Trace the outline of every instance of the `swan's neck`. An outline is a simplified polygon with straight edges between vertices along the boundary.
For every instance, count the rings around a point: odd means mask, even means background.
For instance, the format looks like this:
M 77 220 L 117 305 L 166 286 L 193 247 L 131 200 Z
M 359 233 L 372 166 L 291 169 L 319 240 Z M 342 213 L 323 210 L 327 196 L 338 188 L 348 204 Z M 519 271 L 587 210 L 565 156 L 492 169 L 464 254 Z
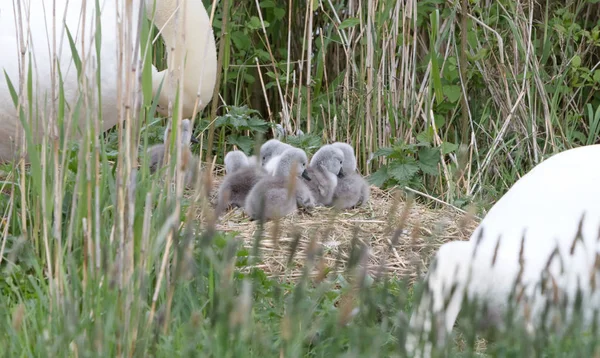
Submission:
M 151 20 L 154 11 L 154 21 L 156 26 L 160 31 L 165 44 L 168 55 L 168 67 L 172 72 L 172 76 L 166 76 L 164 81 L 159 99 L 160 112 L 167 111 L 169 101 L 175 103 L 175 94 L 179 86 L 177 79 L 183 79 L 183 93 L 179 94 L 183 109 L 182 118 L 191 117 L 197 97 L 198 99 L 198 110 L 203 109 L 211 99 L 216 81 L 216 46 L 213 32 L 208 15 L 201 0 L 146 0 L 148 16 Z M 167 71 L 158 72 L 153 68 L 153 88 L 156 92 Z

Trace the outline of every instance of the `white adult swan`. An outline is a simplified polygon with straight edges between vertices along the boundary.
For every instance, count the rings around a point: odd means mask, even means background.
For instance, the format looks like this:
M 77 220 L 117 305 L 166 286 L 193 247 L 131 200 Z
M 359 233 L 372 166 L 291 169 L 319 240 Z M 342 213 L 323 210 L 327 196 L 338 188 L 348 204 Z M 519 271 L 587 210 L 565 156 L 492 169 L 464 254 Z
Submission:
M 442 344 L 452 329 L 460 310 L 464 295 L 488 305 L 488 315 L 484 318 L 485 322 L 503 328 L 503 319 L 514 283 L 519 281 L 524 294 L 517 304 L 517 317 L 525 318 L 525 323 L 531 328 L 539 324 L 547 301 L 567 305 L 567 316 L 561 318 L 570 320 L 579 282 L 582 293 L 583 323 L 589 325 L 593 320 L 594 310 L 600 309 L 600 278 L 598 272 L 598 264 L 600 217 L 600 145 L 592 145 L 564 151 L 551 157 L 535 167 L 518 181 L 492 208 L 468 241 L 447 243 L 441 246 L 430 266 L 423 295 L 411 318 L 411 332 L 407 338 L 407 349 L 410 357 L 430 356 L 432 343 L 426 343 L 423 350 L 417 348 L 419 334 L 424 333 L 423 341 L 428 342 L 427 334 L 432 330 L 431 318 L 435 316 L 439 323 L 436 336 Z M 548 285 L 543 292 L 536 284 L 544 282 Z M 547 322 L 559 311 L 551 310 Z M 518 281 L 521 257 L 523 271 Z M 568 327 L 563 320 L 559 327 Z M 581 235 L 575 243 L 578 231 Z
M 107 130 L 118 123 L 121 109 L 118 100 L 119 86 L 119 64 L 123 43 L 118 23 L 123 21 L 124 1 L 131 3 L 133 15 L 131 40 L 127 43 L 137 52 L 135 41 L 138 30 L 138 16 L 142 0 L 100 0 L 102 42 L 99 62 L 96 57 L 95 46 L 95 22 L 96 10 L 95 1 L 87 1 L 87 6 L 82 10 L 83 2 L 74 0 L 28 0 L 20 1 L 0 1 L 0 113 L 0 162 L 12 159 L 19 147 L 17 143 L 21 127 L 4 72 L 18 91 L 20 85 L 26 85 L 29 55 L 33 59 L 32 66 L 33 93 L 36 98 L 38 118 L 43 119 L 36 127 L 36 141 L 46 131 L 53 86 L 58 94 L 58 85 L 52 81 L 54 49 L 56 43 L 56 56 L 64 84 L 65 100 L 72 111 L 81 92 L 76 69 L 65 28 L 69 29 L 83 63 L 89 88 L 95 88 L 96 69 L 100 62 L 101 70 L 102 129 Z M 154 23 L 161 31 L 168 53 L 170 69 L 177 73 L 181 57 L 185 57 L 185 67 L 181 77 L 184 81 L 183 93 L 179 94 L 182 102 L 182 118 L 191 117 L 198 98 L 198 110 L 203 109 L 211 99 L 216 80 L 216 49 L 214 36 L 206 10 L 200 0 L 155 0 L 145 0 L 148 18 L 154 17 Z M 166 82 L 172 77 L 167 75 L 159 99 L 159 113 L 165 114 L 170 99 L 176 97 L 167 89 L 176 87 Z M 167 70 L 160 72 L 153 68 L 153 92 L 155 93 Z M 175 13 L 180 8 L 179 22 L 184 20 L 185 48 L 180 40 L 182 31 L 178 31 Z M 140 55 L 130 59 L 123 58 L 122 71 L 128 71 L 136 66 L 134 59 Z M 24 83 L 20 83 L 21 71 L 24 75 Z M 127 86 L 121 85 L 121 91 L 128 90 Z M 53 30 L 54 22 L 56 26 L 55 36 Z

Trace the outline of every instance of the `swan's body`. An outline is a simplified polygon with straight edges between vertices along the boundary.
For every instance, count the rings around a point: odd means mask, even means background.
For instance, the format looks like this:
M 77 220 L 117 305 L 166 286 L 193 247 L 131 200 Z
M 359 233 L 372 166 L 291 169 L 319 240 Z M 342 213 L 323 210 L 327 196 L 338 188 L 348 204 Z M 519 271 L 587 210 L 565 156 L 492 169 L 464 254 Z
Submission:
M 432 314 L 427 305 L 433 304 L 434 316 L 443 319 L 437 337 L 444 337 L 451 331 L 461 307 L 462 293 L 466 292 L 470 299 L 476 298 L 488 304 L 492 324 L 502 327 L 502 318 L 507 308 L 508 298 L 518 277 L 522 237 L 523 239 L 523 273 L 519 281 L 525 288 L 523 300 L 518 303 L 518 313 L 522 314 L 525 300 L 531 311 L 531 324 L 538 324 L 545 305 L 545 298 L 565 295 L 571 304 L 576 294 L 577 279 L 582 283 L 584 324 L 591 324 L 594 310 L 600 308 L 600 295 L 591 291 L 590 282 L 600 288 L 600 277 L 593 271 L 599 247 L 598 241 L 600 225 L 600 173 L 600 144 L 565 151 L 548 159 L 537 166 L 515 183 L 513 187 L 495 204 L 467 242 L 451 242 L 441 246 L 428 274 L 427 287 L 419 305 L 410 321 L 414 334 L 430 332 Z M 547 289 L 545 297 L 535 286 L 546 267 L 555 281 L 556 289 Z M 583 214 L 585 214 L 581 229 L 582 240 L 576 243 L 572 256 L 570 252 Z M 409 353 L 414 352 L 417 336 L 408 336 L 407 345 Z M 447 298 L 454 282 L 458 287 L 445 310 L 443 301 Z M 431 346 L 426 344 L 424 354 L 429 357 Z M 550 261 L 552 253 L 558 246 L 558 253 Z M 418 349 L 416 356 L 423 354 Z
M 370 187 L 366 180 L 357 172 L 356 157 L 353 149 L 348 143 L 336 142 L 331 145 L 341 150 L 344 155 L 343 168 L 344 172 L 344 176 L 338 179 L 338 181 L 333 198 L 333 205 L 340 209 L 348 209 L 364 205 L 368 202 L 370 195 Z
M 96 55 L 96 7 L 94 1 L 88 1 L 86 8 L 82 10 L 81 2 L 62 0 L 47 1 L 29 0 L 16 7 L 14 1 L 0 1 L 0 47 L 3 51 L 0 63 L 0 71 L 4 71 L 17 91 L 26 84 L 30 55 L 33 60 L 31 64 L 34 104 L 34 120 L 41 121 L 34 126 L 34 141 L 39 143 L 42 133 L 46 132 L 53 102 L 57 103 L 57 98 L 52 98 L 54 88 L 54 95 L 58 98 L 58 67 L 63 80 L 64 96 L 67 107 L 65 117 L 69 118 L 83 93 L 87 93 L 92 113 L 91 118 L 95 118 L 99 101 L 97 89 L 97 66 L 101 68 L 100 91 L 102 116 L 99 129 L 103 131 L 115 126 L 122 118 L 123 104 L 119 102 L 119 96 L 124 97 L 127 90 L 138 91 L 134 86 L 128 86 L 126 78 L 132 68 L 139 68 L 140 52 L 136 45 L 139 11 L 143 0 L 130 0 L 132 7 L 131 31 L 126 39 L 120 40 L 120 22 L 127 23 L 124 19 L 116 19 L 126 16 L 123 5 L 125 0 L 99 0 L 102 37 L 100 59 Z M 216 80 L 216 51 L 213 33 L 209 23 L 208 16 L 200 0 L 187 0 L 185 15 L 186 47 L 174 36 L 176 29 L 175 21 L 166 21 L 177 9 L 177 0 L 157 0 L 155 24 L 162 32 L 166 45 L 178 49 L 169 56 L 169 68 L 177 69 L 176 59 L 185 53 L 187 57 L 187 64 L 185 69 L 182 117 L 191 117 L 193 107 L 200 83 L 200 110 L 209 102 Z M 20 148 L 21 127 L 4 73 L 0 77 L 0 161 L 11 160 Z M 87 84 L 84 88 L 80 83 L 67 35 L 67 27 L 71 34 L 81 60 Z M 159 99 L 159 112 L 165 113 L 169 97 L 175 97 L 169 90 L 169 83 L 164 83 Z M 154 85 L 156 89 L 165 72 L 158 73 L 154 68 Z M 85 125 L 89 117 L 80 114 L 79 126 L 85 134 Z M 148 13 L 152 14 L 154 0 L 146 0 Z M 57 69 L 53 69 L 54 42 L 56 46 Z M 15 14 L 20 14 L 21 21 L 15 20 Z M 121 49 L 122 43 L 131 48 Z M 123 81 L 119 83 L 120 68 Z M 53 35 L 54 21 L 57 29 Z
M 344 174 L 342 166 L 344 158 L 344 154 L 341 150 L 330 145 L 325 145 L 318 150 L 311 159 L 307 172 L 311 180 L 305 180 L 305 183 L 311 191 L 317 205 L 321 206 L 330 205 L 337 185 L 338 185 L 339 178 L 343 178 Z
M 266 174 L 262 168 L 250 163 L 248 157 L 241 151 L 232 151 L 226 154 L 224 161 L 226 170 L 226 175 L 219 189 L 217 197 L 217 204 L 218 212 L 224 211 L 230 206 L 239 207 L 243 207 L 245 203 L 247 195 L 258 181 Z
M 301 178 L 310 179 L 306 171 L 308 160 L 306 154 L 303 150 L 297 148 L 293 148 L 285 151 L 282 155 L 274 175 L 266 175 L 254 186 L 247 196 L 244 207 L 245 212 L 254 220 L 268 220 L 280 218 L 290 214 L 300 207 L 314 208 L 314 199 L 310 191 Z M 290 173 L 295 165 L 297 178 L 290 177 Z M 296 183 L 290 183 L 293 178 Z M 291 189 L 290 185 L 296 185 Z

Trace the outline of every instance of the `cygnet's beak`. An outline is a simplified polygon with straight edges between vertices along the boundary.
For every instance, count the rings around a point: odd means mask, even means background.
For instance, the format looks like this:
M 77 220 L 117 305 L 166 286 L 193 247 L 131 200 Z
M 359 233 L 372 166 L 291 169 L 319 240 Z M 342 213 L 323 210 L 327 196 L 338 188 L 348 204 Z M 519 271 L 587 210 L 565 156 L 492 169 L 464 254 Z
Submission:
M 340 170 L 337 176 L 340 178 L 343 178 L 345 174 L 342 167 L 341 169 L 340 167 Z
M 192 136 L 190 142 L 196 144 L 200 142 L 196 139 L 196 138 Z
M 311 179 L 309 175 L 308 174 L 307 170 L 306 169 L 302 172 L 301 176 L 305 179 L 309 181 L 311 181 Z

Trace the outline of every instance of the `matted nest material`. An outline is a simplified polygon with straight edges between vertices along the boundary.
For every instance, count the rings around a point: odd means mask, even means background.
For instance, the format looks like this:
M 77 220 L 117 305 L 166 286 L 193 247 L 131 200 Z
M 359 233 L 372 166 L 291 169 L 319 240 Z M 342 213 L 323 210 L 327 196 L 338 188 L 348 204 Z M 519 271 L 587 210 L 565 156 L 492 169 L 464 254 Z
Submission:
M 217 230 L 236 233 L 252 254 L 258 235 L 260 252 L 257 267 L 261 268 L 270 276 L 284 276 L 290 279 L 301 277 L 308 264 L 312 276 L 324 277 L 327 273 L 344 271 L 349 262 L 358 260 L 365 263 L 371 276 L 384 273 L 414 281 L 426 267 L 432 255 L 442 243 L 455 240 L 467 240 L 476 226 L 476 222 L 453 208 L 433 209 L 414 201 L 410 204 L 392 191 L 371 187 L 371 197 L 367 205 L 360 208 L 338 212 L 331 208 L 321 207 L 306 211 L 300 210 L 276 222 L 266 222 L 260 235 L 258 222 L 250 220 L 240 207 L 224 213 L 218 221 Z M 213 203 L 222 177 L 215 177 L 212 199 Z M 362 252 L 368 255 L 361 260 L 354 258 Z

